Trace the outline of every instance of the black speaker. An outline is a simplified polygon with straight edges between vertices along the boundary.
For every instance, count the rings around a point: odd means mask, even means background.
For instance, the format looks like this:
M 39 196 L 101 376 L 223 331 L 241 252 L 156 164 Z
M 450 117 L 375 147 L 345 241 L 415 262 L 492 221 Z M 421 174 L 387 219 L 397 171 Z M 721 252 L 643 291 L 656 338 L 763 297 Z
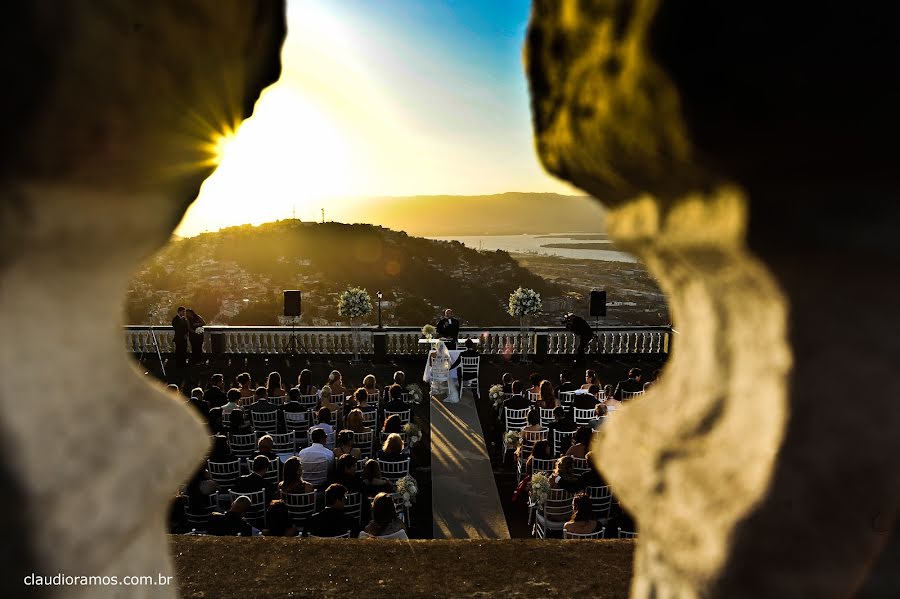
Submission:
M 606 291 L 601 291 L 593 290 L 590 294 L 590 316 L 595 317 L 606 317 Z
M 301 290 L 283 290 L 284 302 L 284 316 L 289 317 L 297 317 L 301 316 Z

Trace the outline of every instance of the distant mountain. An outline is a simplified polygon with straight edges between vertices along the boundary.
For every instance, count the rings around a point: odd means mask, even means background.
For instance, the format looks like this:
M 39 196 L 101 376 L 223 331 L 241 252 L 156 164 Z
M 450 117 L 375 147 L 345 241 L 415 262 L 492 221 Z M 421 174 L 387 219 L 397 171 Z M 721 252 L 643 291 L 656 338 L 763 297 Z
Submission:
M 570 196 L 551 193 L 531 193 L 510 192 L 494 195 L 461 196 L 447 195 L 390 197 L 380 197 L 344 202 L 334 207 L 335 219 L 347 222 L 374 223 L 392 229 L 420 236 L 538 234 L 567 232 L 596 233 L 603 230 L 605 212 L 599 202 L 589 196 Z
M 373 225 L 353 225 L 331 222 L 321 224 L 289 220 L 255 226 L 245 225 L 172 241 L 133 278 L 126 301 L 126 320 L 132 324 L 148 323 L 148 314 L 156 313 L 155 322 L 167 322 L 178 304 L 192 307 L 211 324 L 256 325 L 279 325 L 283 289 L 302 289 L 303 316 L 299 324 L 329 324 L 348 321 L 337 314 L 337 296 L 350 285 L 366 288 L 373 299 L 377 290 L 384 291 L 383 318 L 384 324 L 418 326 L 435 321 L 441 307 L 452 306 L 468 326 L 514 325 L 516 321 L 505 312 L 509 294 L 519 286 L 535 288 L 546 300 L 564 295 L 560 287 L 523 268 L 505 252 L 478 252 L 457 242 L 431 241 Z M 373 324 L 378 320 L 374 312 L 366 321 Z

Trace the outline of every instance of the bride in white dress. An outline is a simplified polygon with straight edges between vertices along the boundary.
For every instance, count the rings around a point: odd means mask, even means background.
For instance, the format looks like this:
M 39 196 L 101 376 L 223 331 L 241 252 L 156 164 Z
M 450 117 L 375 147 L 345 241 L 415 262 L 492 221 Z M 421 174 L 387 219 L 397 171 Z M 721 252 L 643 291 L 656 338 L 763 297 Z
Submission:
M 426 369 L 424 380 L 431 383 L 431 395 L 447 403 L 458 403 L 460 399 L 455 379 L 451 375 L 451 355 L 443 341 L 437 340 L 435 349 L 429 353 L 429 365 Z

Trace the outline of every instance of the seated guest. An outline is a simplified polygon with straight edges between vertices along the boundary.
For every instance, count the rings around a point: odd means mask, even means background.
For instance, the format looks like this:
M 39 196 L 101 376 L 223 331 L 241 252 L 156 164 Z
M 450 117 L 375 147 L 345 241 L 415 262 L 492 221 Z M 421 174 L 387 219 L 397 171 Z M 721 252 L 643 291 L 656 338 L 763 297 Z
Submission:
M 523 393 L 523 386 L 521 381 L 516 380 L 511 384 L 512 395 L 504 401 L 503 406 L 512 409 L 522 409 L 531 407 L 532 403 L 526 399 Z
M 211 479 L 209 472 L 205 464 L 202 464 L 195 472 L 193 476 L 186 486 L 185 493 L 189 507 L 192 513 L 198 514 L 205 513 L 207 514 L 212 512 L 210 501 L 211 495 L 220 490 L 219 485 Z
M 570 456 L 562 456 L 557 460 L 555 468 L 550 480 L 550 485 L 551 489 L 564 489 L 571 492 L 575 492 L 580 491 L 583 487 L 580 478 L 575 474 L 574 467 L 574 459 Z
M 166 390 L 174 395 L 180 395 L 180 390 L 178 385 L 176 384 L 169 384 L 166 386 Z
M 313 395 L 317 394 L 318 390 L 316 386 L 312 384 L 312 372 L 308 369 L 303 369 L 299 374 L 296 388 L 299 390 L 299 394 L 304 395 Z
M 213 448 L 209 456 L 210 461 L 219 463 L 226 462 L 230 462 L 236 460 L 237 458 L 232 451 L 227 437 L 222 434 L 213 435 Z
M 540 393 L 540 385 L 543 378 L 540 373 L 532 372 L 529 376 L 529 380 L 532 386 L 526 390 L 526 398 L 530 392 L 530 394 L 539 395 Z
M 354 409 L 347 415 L 345 424 L 347 428 L 355 433 L 363 433 L 370 432 L 371 428 L 364 426 L 363 413 L 358 409 Z
M 360 387 L 353 395 L 353 399 L 355 400 L 354 409 L 358 409 L 364 412 L 370 412 L 377 411 L 377 404 L 370 403 L 370 400 L 374 398 L 365 387 Z
M 249 434 L 253 432 L 252 426 L 249 419 L 245 420 L 245 414 L 243 409 L 237 408 L 231 411 L 229 418 L 228 433 L 231 435 L 238 435 Z
M 576 534 L 589 534 L 597 532 L 601 527 L 599 523 L 593 516 L 593 506 L 591 498 L 587 493 L 581 492 L 574 496 L 573 501 L 573 513 L 569 520 L 565 523 L 564 528 L 565 531 Z
M 579 387 L 571 381 L 570 374 L 566 369 L 560 373 L 559 378 L 560 383 L 558 388 L 557 393 L 569 392 L 577 390 Z
M 368 459 L 364 465 L 362 475 L 363 487 L 367 497 L 374 497 L 378 492 L 393 493 L 394 487 L 390 480 L 383 478 L 378 462 L 374 459 Z
M 347 391 L 343 384 L 341 373 L 337 370 L 333 370 L 328 377 L 326 385 L 329 389 L 332 395 L 346 395 Z
M 357 471 L 357 458 L 350 454 L 345 454 L 336 459 L 335 466 L 334 482 L 342 485 L 350 492 L 357 492 L 364 493 L 363 484 L 362 479 Z
M 333 396 L 330 386 L 326 386 L 321 389 L 317 406 L 317 409 L 324 407 L 328 408 L 332 414 L 340 413 L 342 406 L 341 404 L 332 400 Z
M 336 436 L 335 447 L 333 451 L 335 458 L 338 459 L 345 455 L 349 455 L 358 460 L 361 456 L 361 449 L 354 447 L 354 434 L 352 430 L 346 429 L 340 431 Z
M 277 485 L 266 480 L 265 476 L 270 467 L 270 459 L 262 455 L 258 455 L 251 461 L 251 472 L 238 478 L 234 491 L 242 493 L 257 492 L 261 490 L 265 490 L 265 498 L 267 502 L 277 497 Z
M 213 512 L 211 515 L 207 527 L 207 534 L 217 536 L 252 536 L 254 530 L 244 517 L 251 507 L 251 500 L 246 496 L 239 496 L 234 500 L 230 509 L 227 513 Z
M 207 422 L 208 428 L 211 434 L 219 434 L 225 432 L 222 415 L 222 407 L 216 407 L 209 409 L 207 417 Z
M 515 393 L 512 390 L 513 377 L 511 373 L 507 372 L 502 374 L 501 382 L 503 389 L 502 393 L 509 394 Z
M 603 385 L 604 397 L 606 399 L 612 399 L 614 394 L 614 389 L 613 385 L 609 384 L 604 386 Z
M 589 369 L 585 371 L 585 383 L 581 387 L 581 389 L 587 390 L 593 385 L 602 385 L 596 371 Z
M 593 409 L 596 404 L 597 406 L 598 400 L 596 395 L 599 391 L 599 386 L 595 385 L 591 385 L 585 392 L 580 391 L 574 394 L 572 401 L 572 406 L 581 409 Z
M 223 416 L 228 416 L 235 409 L 240 407 L 240 390 L 235 388 L 227 390 L 226 397 L 226 403 L 222 407 Z
M 192 390 L 191 395 L 188 401 L 189 405 L 204 419 L 207 419 L 209 411 L 212 407 L 219 407 L 217 406 L 211 406 L 203 397 L 204 393 L 201 388 L 197 387 Z
M 556 455 L 562 454 L 566 452 L 571 442 L 570 438 L 563 440 L 560 447 L 556 447 L 555 442 L 555 431 L 566 432 L 572 432 L 576 431 L 578 427 L 568 415 L 563 407 L 559 406 L 553 410 L 554 421 L 548 424 L 548 438 L 553 446 L 554 451 Z
M 255 455 L 262 455 L 271 460 L 279 458 L 273 449 L 274 445 L 274 440 L 270 435 L 266 434 L 261 437 L 257 440 L 257 450 Z
M 384 421 L 383 427 L 381 432 L 384 434 L 396 433 L 398 434 L 402 433 L 403 424 L 399 416 L 395 414 L 393 414 Z
M 549 380 L 543 380 L 539 386 L 539 398 L 536 403 L 536 407 L 548 409 L 551 409 L 559 406 L 559 401 L 554 392 L 552 385 Z
M 533 459 L 549 460 L 553 459 L 554 456 L 551 445 L 548 441 L 541 440 L 536 442 L 527 460 L 524 468 L 526 475 L 533 475 Z
M 643 386 L 643 390 L 646 391 L 652 386 L 658 382 L 660 378 L 662 370 L 656 369 L 652 374 L 650 380 L 644 382 Z
M 332 419 L 332 412 L 326 407 L 321 407 L 317 413 L 317 423 L 312 428 L 324 430 L 326 434 L 326 445 L 332 446 L 334 441 L 334 427 L 331 423 Z
M 334 453 L 324 446 L 328 435 L 322 428 L 315 428 L 310 432 L 312 444 L 299 452 L 298 456 L 309 483 L 318 488 L 322 487 L 327 481 L 330 472 L 333 468 L 334 460 Z
M 403 388 L 397 384 L 393 384 L 388 388 L 386 393 L 388 400 L 385 404 L 384 409 L 391 412 L 401 412 L 409 410 L 409 405 L 402 400 Z
M 203 393 L 203 399 L 208 403 L 210 407 L 222 407 L 226 402 L 225 386 L 224 377 L 222 374 L 213 374 L 210 379 L 209 388 Z
M 628 378 L 618 383 L 613 394 L 614 399 L 621 400 L 622 398 L 622 391 L 631 392 L 643 391 L 642 374 L 641 368 L 630 368 L 628 372 Z
M 238 375 L 237 381 L 241 399 L 246 401 L 244 402 L 251 401 L 255 394 L 254 390 L 251 386 L 252 381 L 249 373 L 245 372 Z
M 592 429 L 587 426 L 579 426 L 576 431 L 574 436 L 572 445 L 568 448 L 565 455 L 583 459 L 589 450 L 589 446 L 592 439 Z
M 377 494 L 371 503 L 371 521 L 359 535 L 359 538 L 387 538 L 404 540 L 408 539 L 403 522 L 398 517 L 393 500 L 389 494 L 381 492 Z
M 391 433 L 384 442 L 382 447 L 378 453 L 378 459 L 385 461 L 396 462 L 405 460 L 409 458 L 409 453 L 400 435 L 396 433 Z
M 268 400 L 268 392 L 266 387 L 258 387 L 255 392 L 254 396 L 256 400 L 245 408 L 248 412 L 270 412 L 277 411 L 277 406 L 272 403 Z
M 405 373 L 402 371 L 396 371 L 393 376 L 392 384 L 385 387 L 383 395 L 385 397 L 390 397 L 389 388 L 394 385 L 398 385 L 401 389 L 401 393 L 404 392 L 406 385 Z
M 276 536 L 293 537 L 297 536 L 298 531 L 294 523 L 287 506 L 282 500 L 274 500 L 269 506 L 267 511 L 266 520 L 268 528 L 262 533 L 267 536 Z
M 476 357 L 479 355 L 476 349 L 475 342 L 471 338 L 467 338 L 464 344 L 465 350 L 461 352 L 451 366 L 451 369 L 460 367 L 461 363 L 463 357 L 469 358 L 470 357 Z M 460 373 L 459 380 L 463 380 L 461 371 Z
M 544 430 L 544 427 L 541 425 L 539 411 L 537 408 L 532 408 L 527 414 L 527 423 L 522 429 L 523 441 L 526 433 L 538 432 Z M 516 449 L 515 455 L 517 459 L 524 458 L 523 450 L 526 450 L 524 443 Z
M 296 456 L 291 456 L 284 464 L 283 469 L 283 480 L 278 484 L 279 496 L 283 498 L 286 494 L 297 494 L 308 493 L 314 491 L 313 485 L 303 479 L 302 465 L 300 459 Z
M 380 395 L 377 388 L 377 382 L 376 377 L 372 374 L 364 376 L 363 383 L 363 387 L 369 396 L 369 401 L 373 402 L 377 405 Z
M 580 482 L 583 487 L 597 487 L 608 486 L 606 481 L 599 472 L 592 458 L 592 452 L 589 451 L 585 456 L 589 469 L 580 475 Z
M 282 383 L 282 379 L 280 373 L 273 371 L 268 375 L 266 387 L 268 398 L 282 397 L 286 396 L 287 392 Z
M 597 403 L 594 408 L 595 412 L 594 418 L 589 421 L 589 425 L 592 430 L 597 430 L 603 423 L 608 413 L 608 409 L 606 405 L 602 403 Z
M 287 432 L 284 416 L 285 413 L 305 413 L 309 411 L 310 408 L 300 403 L 299 400 L 301 393 L 299 389 L 295 387 L 288 390 L 287 401 L 279 407 L 278 405 L 279 415 L 279 431 Z
M 351 517 L 344 512 L 345 497 L 347 492 L 346 488 L 339 484 L 332 484 L 325 490 L 325 509 L 320 512 L 309 517 L 303 527 L 303 536 L 330 537 L 337 537 L 349 532 L 351 537 L 356 537 L 359 528 L 356 519 Z

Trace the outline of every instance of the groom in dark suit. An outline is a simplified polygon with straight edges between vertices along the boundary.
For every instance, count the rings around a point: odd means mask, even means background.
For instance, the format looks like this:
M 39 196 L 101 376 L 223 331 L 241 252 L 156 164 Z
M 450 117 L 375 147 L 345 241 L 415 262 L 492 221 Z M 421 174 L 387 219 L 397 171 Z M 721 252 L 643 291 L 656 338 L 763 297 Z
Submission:
M 446 347 L 450 350 L 455 350 L 457 346 L 457 342 L 460 326 L 459 320 L 453 317 L 453 309 L 447 308 L 444 313 L 444 317 L 437 323 L 436 329 L 439 336 L 444 339 Z
M 185 365 L 187 358 L 188 337 L 190 332 L 190 327 L 186 315 L 186 308 L 182 306 L 178 306 L 176 315 L 172 321 L 172 327 L 174 331 L 175 357 L 176 365 L 180 368 Z

